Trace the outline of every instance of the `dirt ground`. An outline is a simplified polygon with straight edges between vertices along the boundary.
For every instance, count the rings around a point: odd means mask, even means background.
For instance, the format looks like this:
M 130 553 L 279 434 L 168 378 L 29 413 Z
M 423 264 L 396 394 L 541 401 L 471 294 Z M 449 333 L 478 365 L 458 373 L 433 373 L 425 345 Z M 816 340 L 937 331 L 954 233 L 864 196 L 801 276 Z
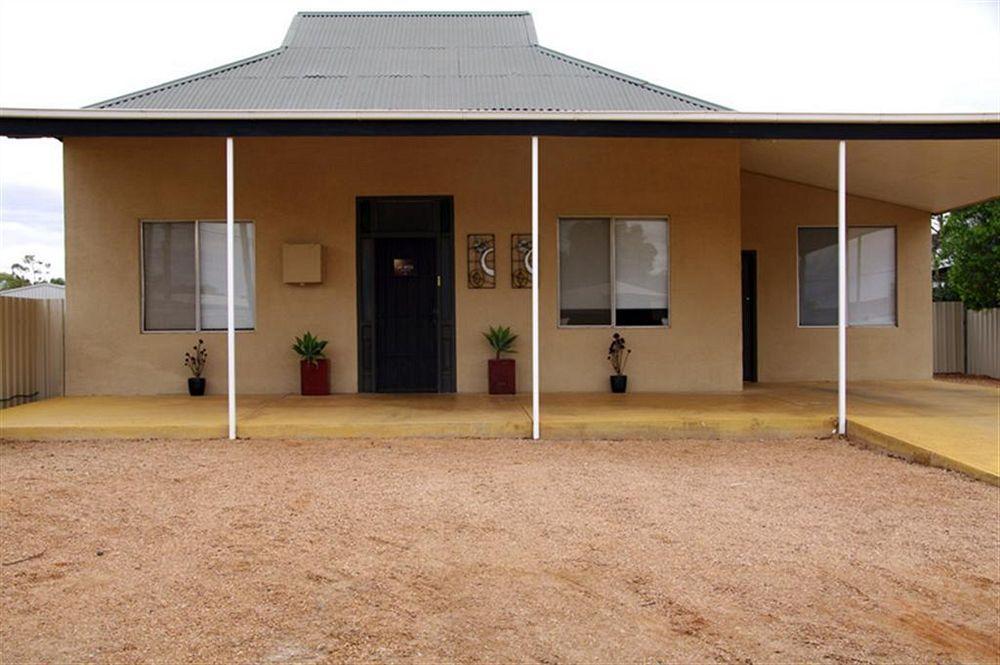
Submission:
M 962 383 L 987 387 L 1000 388 L 1000 380 L 984 375 L 969 375 L 957 373 L 939 373 L 934 375 L 934 379 L 956 383 Z
M 2 443 L 0 447 L 0 654 L 1 662 L 266 662 L 377 661 L 600 662 L 998 662 L 1000 650 L 1000 490 L 950 472 L 914 465 L 836 441 L 799 440 L 780 442 L 327 441 Z

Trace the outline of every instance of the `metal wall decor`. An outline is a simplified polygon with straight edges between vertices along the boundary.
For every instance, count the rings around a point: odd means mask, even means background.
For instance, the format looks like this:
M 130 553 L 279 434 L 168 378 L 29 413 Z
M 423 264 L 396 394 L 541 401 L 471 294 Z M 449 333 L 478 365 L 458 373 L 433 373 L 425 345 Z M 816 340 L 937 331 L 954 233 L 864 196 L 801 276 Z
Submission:
M 495 254 L 495 234 L 468 234 L 468 289 L 496 288 Z
M 519 289 L 531 288 L 533 272 L 532 265 L 532 234 L 511 234 L 511 278 L 512 288 Z

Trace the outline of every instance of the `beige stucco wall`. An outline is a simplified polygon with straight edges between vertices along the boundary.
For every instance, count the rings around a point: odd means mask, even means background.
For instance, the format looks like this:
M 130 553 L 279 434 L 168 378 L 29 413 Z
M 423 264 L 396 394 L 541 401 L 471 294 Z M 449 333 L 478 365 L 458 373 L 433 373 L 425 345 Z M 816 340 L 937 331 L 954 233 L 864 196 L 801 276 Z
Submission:
M 630 391 L 733 391 L 741 389 L 740 236 L 739 203 L 740 189 L 739 142 L 725 140 L 543 139 L 540 150 L 541 285 L 540 322 L 545 333 L 542 339 L 543 365 L 542 389 L 550 391 L 607 391 L 609 371 L 605 356 L 611 331 L 607 328 L 558 328 L 557 243 L 557 217 L 592 216 L 669 216 L 669 328 L 623 330 L 633 351 L 627 371 Z
M 236 143 L 236 216 L 256 222 L 256 329 L 237 336 L 237 381 L 239 390 L 250 394 L 298 391 L 297 358 L 289 349 L 293 337 L 307 330 L 330 340 L 328 351 L 333 363 L 332 390 L 342 392 L 356 391 L 355 197 L 371 195 L 454 194 L 458 242 L 468 231 L 496 232 L 502 262 L 510 232 L 530 230 L 530 182 L 525 141 L 486 139 L 469 140 L 369 139 L 239 139 Z M 68 310 L 68 384 L 70 393 L 173 392 L 184 390 L 183 349 L 199 335 L 182 333 L 140 334 L 138 219 L 225 218 L 224 141 L 216 139 L 75 139 L 65 142 L 67 275 L 73 282 Z M 478 330 L 491 321 L 507 323 L 524 332 L 530 326 L 530 292 L 511 290 L 508 278 L 491 291 L 456 288 L 456 306 L 463 323 L 458 330 L 459 388 L 468 391 L 485 391 L 484 364 L 487 352 Z M 285 285 L 281 278 L 281 245 L 291 242 L 322 243 L 324 282 L 319 285 Z M 207 375 L 211 393 L 225 390 L 225 334 L 202 333 L 211 354 Z M 456 272 L 464 276 L 464 252 L 457 252 Z M 521 363 L 519 379 L 525 386 L 531 371 Z
M 330 339 L 334 391 L 356 391 L 355 197 L 381 195 L 453 195 L 455 205 L 458 390 L 485 392 L 487 349 L 480 333 L 489 323 L 512 325 L 521 335 L 518 369 L 519 388 L 530 390 L 530 291 L 510 288 L 510 233 L 530 231 L 530 144 L 527 138 L 466 138 L 240 139 L 236 142 L 236 215 L 256 222 L 256 330 L 237 335 L 238 390 L 249 393 L 295 392 L 298 388 L 297 361 L 288 344 L 305 329 Z M 739 251 L 740 174 L 738 142 L 605 139 L 542 139 L 541 146 L 542 389 L 547 390 L 607 390 L 608 369 L 604 355 L 610 329 L 557 329 L 556 218 L 562 215 L 669 215 L 671 222 L 671 327 L 632 331 L 631 390 L 739 390 L 740 384 Z M 180 359 L 196 333 L 140 333 L 139 219 L 220 219 L 224 217 L 224 142 L 220 139 L 74 139 L 64 143 L 67 262 L 67 388 L 69 395 L 183 392 L 186 373 Z M 324 246 L 324 283 L 294 287 L 281 282 L 281 245 L 287 242 L 317 242 Z M 496 290 L 466 289 L 466 233 L 496 233 L 498 278 Z M 207 375 L 210 393 L 225 390 L 225 335 L 202 332 L 210 353 Z
M 797 324 L 797 226 L 837 226 L 836 192 L 746 172 L 742 176 L 743 249 L 757 250 L 758 276 L 758 368 L 760 381 L 835 380 L 837 376 L 837 328 L 800 328 Z M 848 328 L 848 379 L 923 379 L 932 376 L 932 319 L 930 277 L 930 234 L 929 213 L 880 201 L 848 196 L 847 217 L 849 226 L 895 226 L 897 230 L 897 326 Z

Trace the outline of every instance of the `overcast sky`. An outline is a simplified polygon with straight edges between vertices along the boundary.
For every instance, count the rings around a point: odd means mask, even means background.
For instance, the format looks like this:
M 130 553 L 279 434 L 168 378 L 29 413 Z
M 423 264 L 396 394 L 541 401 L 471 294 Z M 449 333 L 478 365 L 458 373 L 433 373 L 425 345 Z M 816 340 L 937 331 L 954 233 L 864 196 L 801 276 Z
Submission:
M 438 0 L 428 3 L 291 0 L 160 0 L 102 1 L 0 0 L 0 107 L 74 108 L 183 76 L 277 47 L 295 11 L 424 9 L 445 10 L 526 9 L 533 13 L 540 44 L 740 111 L 869 112 L 1000 112 L 1000 0 L 906 2 L 799 0 L 795 2 L 655 1 L 522 1 Z M 61 163 L 60 144 L 53 140 L 0 140 L 0 271 L 28 252 L 53 262 L 52 276 L 63 276 Z

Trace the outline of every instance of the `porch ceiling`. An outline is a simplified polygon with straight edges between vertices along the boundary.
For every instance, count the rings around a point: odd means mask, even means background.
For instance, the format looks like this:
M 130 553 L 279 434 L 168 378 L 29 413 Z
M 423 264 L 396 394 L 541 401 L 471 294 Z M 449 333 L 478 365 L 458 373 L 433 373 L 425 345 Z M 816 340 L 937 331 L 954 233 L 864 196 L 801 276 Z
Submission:
M 847 147 L 847 185 L 849 193 L 937 213 L 1000 196 L 1000 139 L 977 140 L 951 140 L 849 141 Z M 837 189 L 837 142 L 814 140 L 745 140 L 742 145 L 742 166 L 744 170 L 829 189 Z

